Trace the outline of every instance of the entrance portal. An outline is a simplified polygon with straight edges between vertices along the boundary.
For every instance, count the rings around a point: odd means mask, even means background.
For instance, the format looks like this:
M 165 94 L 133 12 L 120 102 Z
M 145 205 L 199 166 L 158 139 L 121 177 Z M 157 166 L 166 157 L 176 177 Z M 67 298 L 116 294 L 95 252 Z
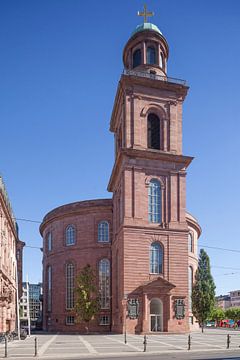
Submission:
M 162 302 L 158 299 L 152 299 L 150 303 L 150 331 L 153 332 L 158 332 L 163 331 L 162 320 Z

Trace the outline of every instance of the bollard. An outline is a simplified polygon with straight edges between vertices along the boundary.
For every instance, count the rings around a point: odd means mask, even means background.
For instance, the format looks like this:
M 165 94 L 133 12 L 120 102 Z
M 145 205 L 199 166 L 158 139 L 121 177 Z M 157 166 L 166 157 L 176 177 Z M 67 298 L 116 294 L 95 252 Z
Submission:
M 192 336 L 188 335 L 188 350 L 191 350 L 191 337 Z
M 144 339 L 143 343 L 144 347 L 143 352 L 146 352 L 147 348 L 147 337 L 148 336 L 144 335 Z
M 34 356 L 37 357 L 38 353 L 38 347 L 37 338 L 36 336 L 34 340 L 35 346 L 35 352 Z
M 230 336 L 228 333 L 227 338 L 227 349 L 229 349 L 230 345 Z
M 124 337 L 124 343 L 127 344 L 127 334 L 125 330 Z
M 6 334 L 5 336 L 5 358 L 9 357 L 8 356 L 8 340 Z

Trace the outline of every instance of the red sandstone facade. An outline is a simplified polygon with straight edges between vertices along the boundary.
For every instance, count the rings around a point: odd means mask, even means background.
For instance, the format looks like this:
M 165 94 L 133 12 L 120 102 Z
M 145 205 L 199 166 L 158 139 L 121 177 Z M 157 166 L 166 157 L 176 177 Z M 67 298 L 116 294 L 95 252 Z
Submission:
M 73 263 L 74 275 L 86 264 L 90 264 L 100 275 L 99 268 L 102 259 L 109 262 L 110 281 L 108 299 L 99 314 L 92 322 L 91 331 L 105 331 L 122 332 L 126 329 L 128 333 L 169 332 L 185 332 L 195 328 L 196 324 L 191 312 L 190 292 L 197 265 L 197 241 L 202 231 L 195 218 L 186 212 L 186 170 L 193 158 L 182 154 L 182 105 L 188 90 L 185 82 L 167 77 L 168 44 L 157 27 L 147 22 L 137 28 L 127 43 L 123 52 L 124 72 L 120 79 L 114 104 L 110 127 L 115 137 L 115 162 L 107 190 L 113 193 L 113 199 L 87 201 L 65 205 L 54 210 L 46 215 L 40 228 L 44 241 L 43 275 L 44 297 L 44 328 L 53 331 L 84 331 L 84 324 L 75 324 L 74 319 L 74 309 L 65 305 L 72 299 L 66 301 L 66 266 Z M 127 312 L 129 301 L 138 301 L 138 317 L 134 320 Z M 99 226 L 103 222 L 108 224 L 108 241 L 101 241 Z M 74 243 L 66 245 L 66 234 L 72 232 L 74 236 Z M 184 312 L 179 315 L 177 303 Z
M 17 285 L 21 290 L 22 276 L 22 252 L 24 243 L 19 240 L 18 235 L 18 230 L 4 184 L 0 176 L 0 332 L 13 331 L 16 327 L 16 299 Z M 17 270 L 18 272 L 18 284 L 17 281 Z

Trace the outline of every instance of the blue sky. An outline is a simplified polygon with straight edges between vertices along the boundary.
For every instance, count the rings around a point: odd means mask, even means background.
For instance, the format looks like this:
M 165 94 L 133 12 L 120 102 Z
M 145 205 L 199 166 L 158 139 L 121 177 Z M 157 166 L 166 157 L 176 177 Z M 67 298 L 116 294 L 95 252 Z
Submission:
M 112 196 L 106 190 L 113 163 L 113 137 L 108 129 L 116 88 L 122 69 L 122 50 L 132 31 L 142 20 L 135 15 L 143 6 L 143 2 L 136 0 L 107 1 L 53 0 L 18 1 L 8 0 L 0 3 L 0 172 L 4 178 L 16 217 L 37 220 L 41 220 L 48 211 L 62 204 L 80 200 Z M 159 27 L 168 41 L 170 48 L 168 76 L 187 79 L 190 90 L 184 106 L 183 125 L 184 154 L 196 157 L 188 170 L 187 189 L 187 208 L 199 220 L 203 231 L 199 244 L 205 246 L 239 249 L 240 231 L 239 227 L 240 201 L 239 137 L 240 127 L 239 87 L 240 79 L 239 63 L 240 51 L 240 2 L 236 0 L 180 0 L 148 0 L 148 8 L 156 13 L 152 21 Z M 240 274 L 239 253 L 229 252 L 206 248 L 212 262 L 212 271 L 217 287 L 217 295 L 240 288 Z M 24 275 L 28 274 L 31 282 L 41 281 L 41 253 L 38 249 L 25 248 Z M 41 247 L 42 243 L 37 224 L 19 221 L 20 235 L 27 245 Z

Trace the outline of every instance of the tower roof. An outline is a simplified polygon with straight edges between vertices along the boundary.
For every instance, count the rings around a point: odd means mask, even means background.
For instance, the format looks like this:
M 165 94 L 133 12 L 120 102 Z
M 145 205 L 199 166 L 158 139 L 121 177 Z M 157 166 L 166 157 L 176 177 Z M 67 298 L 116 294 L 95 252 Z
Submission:
M 131 36 L 135 35 L 137 33 L 148 30 L 148 31 L 152 31 L 156 32 L 161 35 L 162 35 L 162 33 L 159 28 L 155 25 L 151 23 L 147 22 L 143 22 L 145 23 L 138 25 L 134 31 L 132 32 Z

